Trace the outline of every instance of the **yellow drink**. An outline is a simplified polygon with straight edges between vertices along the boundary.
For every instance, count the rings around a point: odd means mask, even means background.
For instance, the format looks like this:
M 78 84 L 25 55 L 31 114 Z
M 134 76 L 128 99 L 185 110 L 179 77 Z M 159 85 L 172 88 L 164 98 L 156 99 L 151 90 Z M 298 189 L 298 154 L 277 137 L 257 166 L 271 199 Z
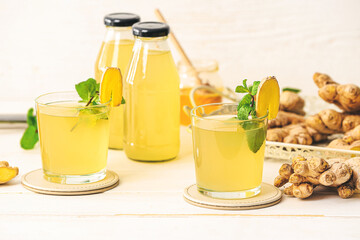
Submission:
M 193 143 L 197 185 L 200 191 L 213 197 L 226 198 L 238 198 L 254 196 L 260 192 L 260 185 L 262 181 L 262 175 L 265 147 L 266 127 L 267 129 L 266 119 L 255 121 L 250 120 L 250 125 L 245 125 L 233 117 L 237 116 L 227 114 L 223 115 L 208 116 L 201 118 L 193 118 Z
M 95 65 L 95 77 L 98 83 L 100 82 L 103 73 L 107 67 L 119 67 L 124 77 L 125 72 L 131 56 L 134 41 L 129 39 L 125 39 L 120 41 L 110 40 L 112 41 L 103 42 Z M 112 108 L 109 119 L 110 123 L 110 131 L 109 148 L 120 149 L 124 148 L 123 147 L 123 105 Z
M 80 181 L 89 182 L 99 180 L 105 176 L 105 172 L 107 160 L 107 152 L 109 135 L 108 112 L 108 107 L 102 107 L 89 111 L 79 111 L 78 107 L 83 108 L 84 106 L 74 102 L 57 102 L 44 105 L 37 104 L 37 112 L 42 160 L 45 177 L 50 181 L 65 183 L 83 183 Z
M 170 51 L 145 50 L 142 47 L 139 51 L 134 53 L 127 75 L 125 85 L 125 98 L 127 102 L 125 106 L 125 123 L 124 148 L 128 157 L 133 159 L 140 160 L 155 161 L 171 159 L 177 156 L 179 149 L 180 104 L 179 91 L 179 77 Z

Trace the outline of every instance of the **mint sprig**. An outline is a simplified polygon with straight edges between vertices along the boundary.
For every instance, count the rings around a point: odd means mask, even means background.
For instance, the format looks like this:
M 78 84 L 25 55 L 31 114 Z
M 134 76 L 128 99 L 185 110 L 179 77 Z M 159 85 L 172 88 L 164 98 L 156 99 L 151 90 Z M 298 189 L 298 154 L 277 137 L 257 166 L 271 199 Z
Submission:
M 32 149 L 34 148 L 39 139 L 38 134 L 37 120 L 35 115 L 33 114 L 34 110 L 33 108 L 30 108 L 27 113 L 27 122 L 28 126 L 23 135 L 20 141 L 20 145 L 22 148 L 27 150 Z
M 247 93 L 241 100 L 238 105 L 237 119 L 241 120 L 257 119 L 256 112 L 256 106 L 255 97 L 257 93 L 260 81 L 254 81 L 252 85 L 250 86 L 247 85 L 247 79 L 243 79 L 243 85 L 237 86 L 235 91 L 239 93 Z M 266 129 L 260 126 L 260 122 L 255 120 L 256 121 L 246 121 L 240 123 L 242 127 L 246 132 L 248 145 L 250 150 L 255 153 L 259 150 L 265 140 L 266 136 Z
M 247 84 L 247 79 L 243 79 L 243 85 L 241 85 L 237 86 L 235 92 L 240 93 L 247 93 L 242 99 L 239 103 L 238 108 L 238 119 L 241 120 L 248 120 L 250 115 L 252 118 L 256 118 L 256 113 L 255 98 L 258 88 L 260 81 L 254 81 L 252 85 L 248 87 Z

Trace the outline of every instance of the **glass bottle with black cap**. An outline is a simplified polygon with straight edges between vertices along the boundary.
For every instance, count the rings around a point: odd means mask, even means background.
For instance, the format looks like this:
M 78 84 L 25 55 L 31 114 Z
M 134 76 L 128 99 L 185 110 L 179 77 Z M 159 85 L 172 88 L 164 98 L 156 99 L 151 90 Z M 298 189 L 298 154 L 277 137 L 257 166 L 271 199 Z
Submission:
M 95 66 L 95 79 L 100 82 L 103 73 L 107 67 L 119 67 L 123 75 L 124 75 L 131 56 L 132 49 L 134 44 L 134 38 L 131 29 L 132 25 L 140 21 L 140 17 L 138 15 L 130 13 L 113 13 L 105 16 L 104 19 L 104 23 L 106 26 L 106 34 L 97 58 Z M 109 122 L 110 124 L 110 129 L 109 148 L 116 149 L 123 149 L 123 107 L 122 105 L 118 107 L 114 107 L 110 112 Z
M 143 161 L 162 161 L 172 159 L 176 157 L 179 151 L 180 139 L 179 135 L 180 125 L 179 117 L 180 109 L 180 102 L 179 76 L 171 53 L 167 41 L 167 37 L 170 30 L 168 24 L 157 22 L 141 22 L 134 25 L 132 29 L 135 37 L 135 42 L 132 55 L 126 75 L 124 85 L 124 89 L 126 102 L 125 107 L 124 148 L 126 155 L 131 159 Z

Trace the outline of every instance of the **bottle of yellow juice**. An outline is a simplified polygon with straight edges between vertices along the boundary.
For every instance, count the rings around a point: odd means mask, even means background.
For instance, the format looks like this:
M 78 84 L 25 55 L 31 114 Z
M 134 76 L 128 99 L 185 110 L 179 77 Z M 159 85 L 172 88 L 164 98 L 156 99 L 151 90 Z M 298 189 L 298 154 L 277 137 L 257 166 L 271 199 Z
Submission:
M 134 39 L 131 30 L 132 25 L 140 21 L 140 16 L 130 13 L 113 13 L 105 16 L 104 21 L 106 28 L 105 40 L 103 42 L 95 64 L 95 77 L 98 83 L 100 81 L 103 73 L 107 67 L 119 67 L 123 75 L 124 74 L 130 59 L 134 43 Z M 123 149 L 123 105 L 111 108 L 109 120 L 110 124 L 110 131 L 109 148 L 118 149 Z
M 132 57 L 126 74 L 124 87 L 126 104 L 125 105 L 124 146 L 125 153 L 130 158 L 135 160 L 150 161 L 160 161 L 175 158 L 179 150 L 180 141 L 179 137 L 180 123 L 180 101 L 179 76 L 167 42 L 167 36 L 169 33 L 169 25 L 158 22 L 142 22 L 133 25 L 133 33 L 135 37 L 135 42 Z

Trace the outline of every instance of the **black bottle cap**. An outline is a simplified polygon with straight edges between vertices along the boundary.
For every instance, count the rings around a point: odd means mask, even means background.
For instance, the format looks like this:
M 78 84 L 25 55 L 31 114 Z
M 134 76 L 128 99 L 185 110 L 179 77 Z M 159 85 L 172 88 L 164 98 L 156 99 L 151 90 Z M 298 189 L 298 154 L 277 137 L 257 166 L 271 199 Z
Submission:
M 106 15 L 104 18 L 104 23 L 106 26 L 123 27 L 129 27 L 136 23 L 140 21 L 140 17 L 138 15 L 130 13 L 113 13 Z
M 170 27 L 166 24 L 161 22 L 140 22 L 135 24 L 134 24 L 132 28 L 133 34 L 134 36 L 145 37 L 159 37 L 166 36 L 168 35 L 170 31 Z

